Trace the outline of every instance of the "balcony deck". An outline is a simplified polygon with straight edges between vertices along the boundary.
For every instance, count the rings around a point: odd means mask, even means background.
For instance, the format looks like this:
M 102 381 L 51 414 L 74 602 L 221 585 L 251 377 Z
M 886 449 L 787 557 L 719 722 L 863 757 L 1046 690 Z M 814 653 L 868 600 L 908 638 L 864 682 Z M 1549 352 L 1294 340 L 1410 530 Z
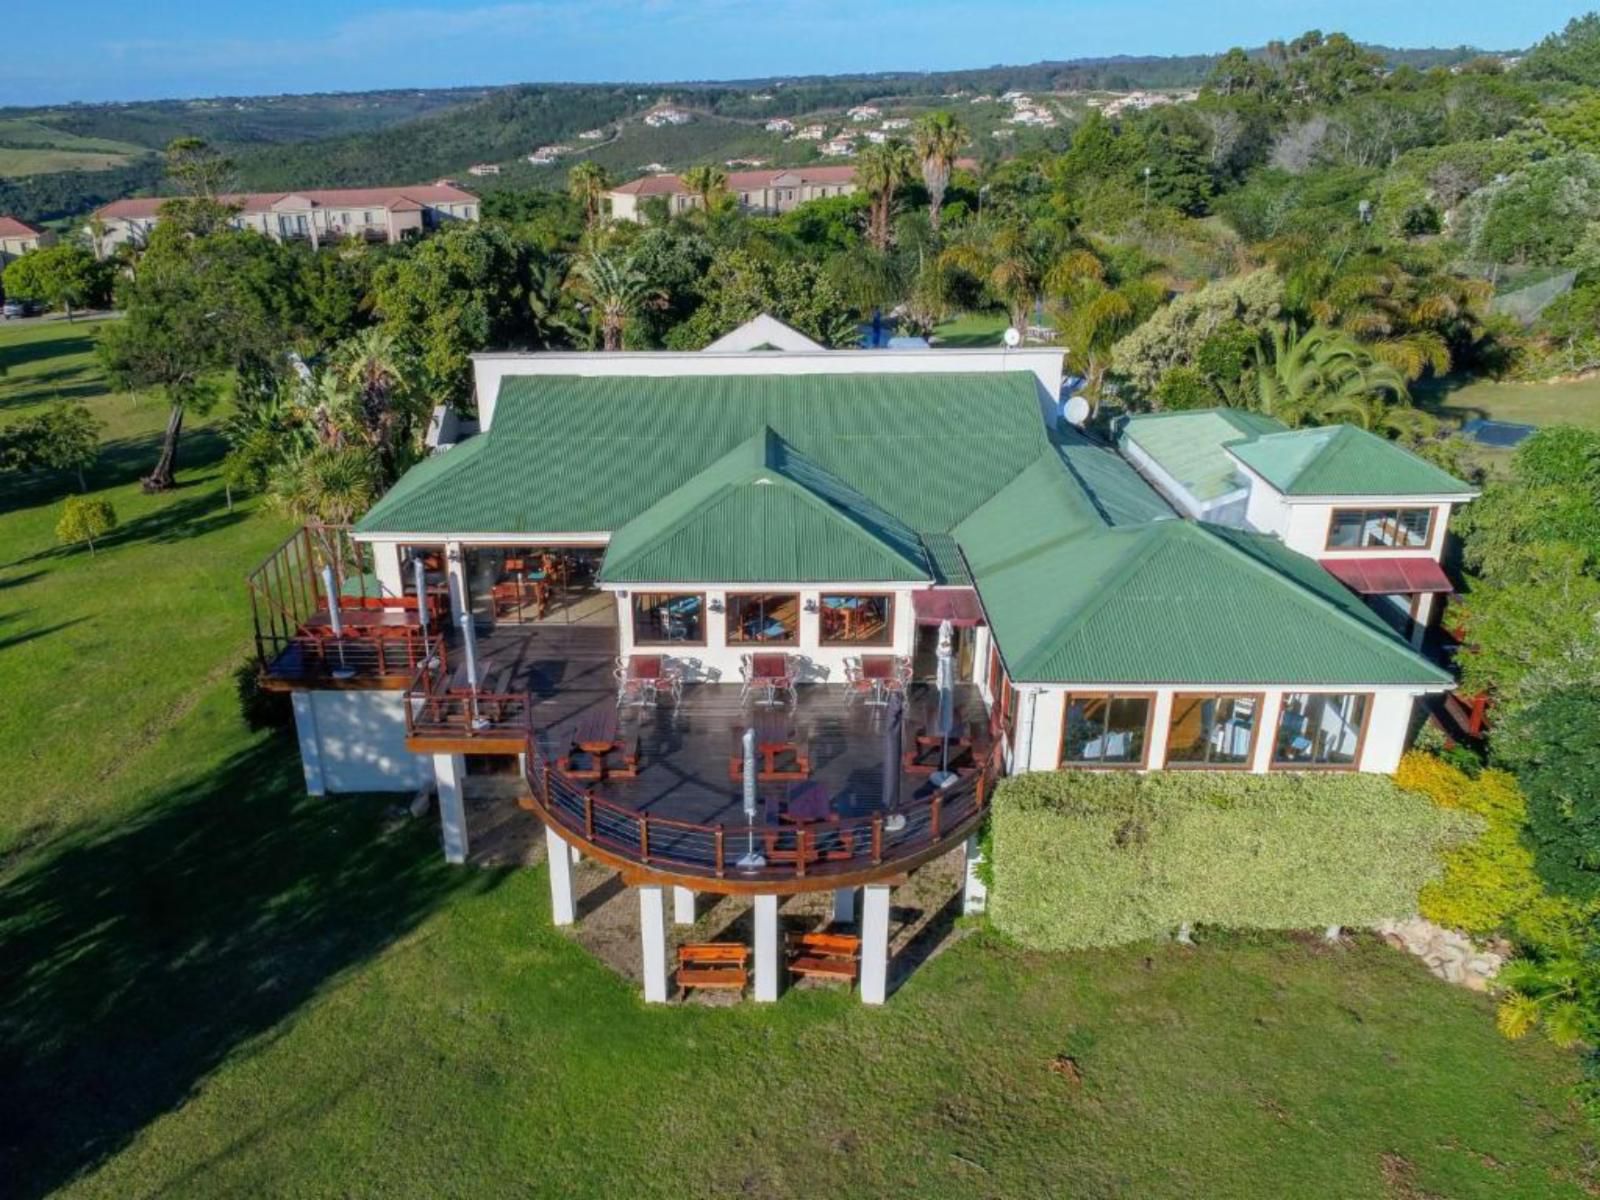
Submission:
M 913 685 L 898 736 L 885 709 L 849 702 L 843 684 L 801 684 L 791 716 L 797 733 L 811 751 L 808 779 L 825 789 L 833 815 L 811 827 L 801 843 L 795 826 L 767 821 L 768 799 L 781 806 L 798 780 L 760 782 L 757 823 L 748 825 L 742 808 L 742 783 L 729 772 L 736 736 L 762 708 L 741 702 L 738 683 L 687 684 L 680 704 L 620 712 L 620 740 L 639 749 L 635 777 L 573 780 L 558 770 L 573 724 L 586 714 L 615 709 L 616 630 L 609 626 L 545 624 L 505 627 L 479 639 L 481 732 L 467 730 L 465 700 L 440 710 L 441 726 L 417 725 L 410 744 L 417 750 L 522 752 L 533 729 L 527 806 L 583 850 L 640 878 L 669 879 L 731 893 L 759 881 L 764 890 L 810 890 L 903 872 L 971 831 L 985 802 L 978 783 L 985 750 L 954 755 L 964 768 L 961 781 L 942 792 L 931 784 L 926 766 L 907 770 L 903 754 L 926 719 L 931 688 Z M 979 691 L 965 684 L 958 689 L 958 725 L 982 732 L 988 719 Z M 786 860 L 758 872 L 740 872 L 735 865 L 752 840 Z M 442 691 L 465 691 L 465 656 L 453 638 Z M 889 779 L 899 787 L 895 807 L 906 819 L 904 828 L 887 829 Z M 775 879 L 793 886 L 773 889 Z

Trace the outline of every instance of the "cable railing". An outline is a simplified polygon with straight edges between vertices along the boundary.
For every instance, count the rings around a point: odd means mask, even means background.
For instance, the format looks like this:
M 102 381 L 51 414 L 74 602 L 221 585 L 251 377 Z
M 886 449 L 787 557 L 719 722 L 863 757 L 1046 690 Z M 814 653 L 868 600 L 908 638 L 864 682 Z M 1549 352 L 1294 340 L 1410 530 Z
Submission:
M 694 823 L 630 809 L 568 779 L 547 761 L 530 732 L 526 762 L 528 787 L 550 822 L 595 847 L 664 872 L 721 879 L 788 880 L 844 874 L 890 865 L 924 851 L 969 828 L 985 811 L 999 773 L 999 756 L 990 753 L 980 767 L 946 789 L 934 789 L 886 811 L 801 824 Z
M 483 739 L 526 738 L 531 728 L 533 699 L 529 692 L 489 692 L 467 688 L 450 688 L 450 673 L 440 638 L 439 654 L 421 663 L 403 697 L 407 738 L 449 737 Z
M 337 637 L 326 631 L 318 633 L 303 632 L 290 635 L 258 634 L 264 657 L 268 676 L 290 682 L 330 682 L 412 677 L 431 660 L 443 661 L 446 652 L 443 637 L 428 634 L 414 626 L 369 633 L 347 633 Z

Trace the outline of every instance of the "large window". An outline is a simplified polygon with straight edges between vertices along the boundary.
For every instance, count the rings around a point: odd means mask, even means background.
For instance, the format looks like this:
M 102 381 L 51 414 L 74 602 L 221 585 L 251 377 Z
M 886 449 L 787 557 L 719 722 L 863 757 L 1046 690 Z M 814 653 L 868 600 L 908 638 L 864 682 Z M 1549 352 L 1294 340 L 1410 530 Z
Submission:
M 1277 731 L 1273 763 L 1280 766 L 1335 767 L 1352 767 L 1357 764 L 1367 715 L 1371 700 L 1369 694 L 1289 693 L 1283 697 L 1283 707 Z
M 1178 694 L 1174 697 L 1168 734 L 1166 762 L 1171 767 L 1248 767 L 1252 760 L 1260 703 L 1259 697 L 1251 695 L 1209 694 Z
M 1142 766 L 1145 760 L 1152 701 L 1149 695 L 1072 694 L 1066 697 L 1061 753 L 1063 766 Z
M 795 594 L 730 594 L 727 599 L 727 643 L 732 644 L 757 643 L 791 645 L 798 643 L 799 596 Z
M 705 598 L 700 594 L 670 593 L 634 593 L 632 597 L 633 641 L 636 646 L 679 644 L 703 645 L 705 641 L 704 622 Z
M 1326 549 L 1406 548 L 1426 548 L 1430 543 L 1434 508 L 1337 508 L 1332 511 Z
M 886 594 L 859 595 L 823 594 L 820 600 L 820 640 L 822 645 L 853 645 L 884 646 L 892 643 L 893 597 Z

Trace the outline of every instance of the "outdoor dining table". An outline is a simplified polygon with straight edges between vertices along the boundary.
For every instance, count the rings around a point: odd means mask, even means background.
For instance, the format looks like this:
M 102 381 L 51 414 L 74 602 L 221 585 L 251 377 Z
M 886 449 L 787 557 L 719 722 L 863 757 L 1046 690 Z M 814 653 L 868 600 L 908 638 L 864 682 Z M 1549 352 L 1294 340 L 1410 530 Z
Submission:
M 872 686 L 872 696 L 867 700 L 867 704 L 886 705 L 891 694 L 905 690 L 898 669 L 898 660 L 893 655 L 863 655 L 860 660 L 861 677 Z
M 419 627 L 420 620 L 414 611 L 364 608 L 348 608 L 341 606 L 339 611 L 340 625 L 344 631 L 382 635 L 383 631 L 392 630 L 403 631 Z M 303 626 L 307 632 L 320 635 L 332 633 L 333 626 L 332 613 L 325 608 L 312 613 L 305 621 Z

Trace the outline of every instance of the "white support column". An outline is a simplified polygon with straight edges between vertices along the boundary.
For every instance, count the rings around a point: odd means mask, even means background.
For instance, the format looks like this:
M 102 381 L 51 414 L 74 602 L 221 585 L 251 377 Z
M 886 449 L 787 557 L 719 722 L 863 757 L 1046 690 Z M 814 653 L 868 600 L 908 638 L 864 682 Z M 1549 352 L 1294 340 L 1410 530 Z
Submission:
M 463 755 L 437 754 L 433 757 L 440 813 L 442 839 L 446 861 L 455 864 L 464 863 L 469 851 L 463 792 L 465 761 Z
M 319 796 L 327 794 L 322 762 L 320 737 L 318 732 L 312 693 L 305 691 L 294 691 L 292 695 L 292 706 L 308 795 Z
M 775 1001 L 778 997 L 779 984 L 778 943 L 778 896 L 762 894 L 755 897 L 753 913 L 754 929 L 755 984 L 754 999 L 758 1001 Z
M 1437 596 L 1432 593 L 1425 593 L 1418 597 L 1410 641 L 1414 648 L 1420 650 L 1423 646 L 1437 600 Z
M 1170 689 L 1161 689 L 1155 697 L 1150 728 L 1150 745 L 1148 749 L 1147 770 L 1159 770 L 1165 766 L 1167 745 L 1174 697 L 1174 692 Z
M 668 978 L 664 890 L 661 886 L 647 885 L 639 888 L 640 902 L 641 942 L 643 959 L 644 997 L 647 1002 L 660 1003 L 667 1001 L 667 982 Z
M 1256 773 L 1268 772 L 1275 750 L 1277 730 L 1282 710 L 1283 693 L 1279 691 L 1266 691 L 1258 716 L 1255 750 L 1251 770 Z
M 888 885 L 866 885 L 864 892 L 861 938 L 860 995 L 863 1003 L 877 1005 L 884 1003 L 886 997 L 887 975 L 887 956 L 891 890 Z
M 572 864 L 575 865 L 581 861 L 582 856 L 580 851 L 575 844 L 570 844 L 570 859 Z
M 384 599 L 399 598 L 405 596 L 406 580 L 400 554 L 400 547 L 398 542 L 376 542 L 371 544 L 372 559 L 380 594 Z
M 962 914 L 968 916 L 980 914 L 986 911 L 987 899 L 987 888 L 978 875 L 978 869 L 983 860 L 978 834 L 974 833 L 967 840 L 965 846 L 965 871 L 962 902 Z
M 681 886 L 674 886 L 673 891 L 674 923 L 678 925 L 691 925 L 696 921 L 695 904 L 695 894 L 691 889 Z
M 568 843 L 553 830 L 546 826 L 547 860 L 550 875 L 553 925 L 568 926 L 575 923 L 575 895 L 572 873 L 572 860 L 568 851 Z
M 834 890 L 833 921 L 837 924 L 846 925 L 855 923 L 856 917 L 856 890 L 852 888 L 839 888 Z

